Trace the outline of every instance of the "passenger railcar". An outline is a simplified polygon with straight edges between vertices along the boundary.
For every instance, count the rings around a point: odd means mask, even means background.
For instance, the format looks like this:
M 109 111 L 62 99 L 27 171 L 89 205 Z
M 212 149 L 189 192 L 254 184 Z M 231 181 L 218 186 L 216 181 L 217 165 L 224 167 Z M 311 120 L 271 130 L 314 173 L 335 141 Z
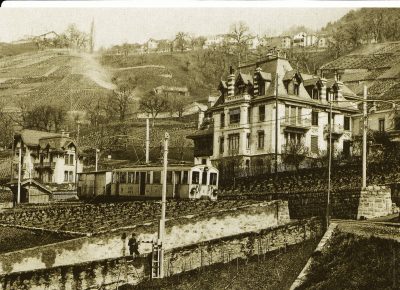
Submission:
M 213 200 L 217 199 L 219 173 L 217 169 L 211 166 L 203 165 L 188 166 L 182 165 L 170 165 L 167 170 L 167 198 L 196 199 L 205 197 Z M 146 197 L 150 198 L 161 197 L 163 180 L 163 166 L 139 166 L 130 168 L 122 168 L 113 170 L 111 189 L 111 194 L 118 196 Z

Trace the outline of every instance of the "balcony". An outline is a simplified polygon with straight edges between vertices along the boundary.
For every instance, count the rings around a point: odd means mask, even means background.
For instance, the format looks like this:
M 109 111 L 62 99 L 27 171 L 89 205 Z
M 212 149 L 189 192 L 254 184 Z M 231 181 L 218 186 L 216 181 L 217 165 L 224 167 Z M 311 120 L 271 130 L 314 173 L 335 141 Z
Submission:
M 37 169 L 50 169 L 54 170 L 55 166 L 56 163 L 54 162 L 45 162 L 41 163 L 38 163 L 34 164 L 34 168 Z
M 344 129 L 342 125 L 338 124 L 332 124 L 332 133 L 333 137 L 337 137 L 341 136 L 344 132 Z M 330 124 L 326 124 L 324 127 L 324 133 L 329 135 L 331 126 Z
M 251 100 L 251 96 L 249 94 L 245 93 L 244 94 L 240 94 L 232 96 L 226 96 L 225 99 L 225 103 L 227 103 L 239 101 L 249 101 Z
M 283 130 L 286 131 L 295 131 L 304 132 L 308 131 L 311 127 L 311 120 L 309 119 L 302 119 L 300 120 L 292 118 L 287 119 L 281 120 L 280 126 L 285 129 Z

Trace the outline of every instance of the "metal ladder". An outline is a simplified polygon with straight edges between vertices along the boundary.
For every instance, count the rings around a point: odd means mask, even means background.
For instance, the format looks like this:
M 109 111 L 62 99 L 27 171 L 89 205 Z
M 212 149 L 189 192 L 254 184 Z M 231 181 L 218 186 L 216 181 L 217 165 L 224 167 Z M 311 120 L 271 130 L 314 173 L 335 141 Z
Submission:
M 151 272 L 151 277 L 152 279 L 157 278 L 163 278 L 163 253 L 162 244 L 160 243 L 154 242 L 152 245 L 152 260 L 151 265 L 152 269 Z

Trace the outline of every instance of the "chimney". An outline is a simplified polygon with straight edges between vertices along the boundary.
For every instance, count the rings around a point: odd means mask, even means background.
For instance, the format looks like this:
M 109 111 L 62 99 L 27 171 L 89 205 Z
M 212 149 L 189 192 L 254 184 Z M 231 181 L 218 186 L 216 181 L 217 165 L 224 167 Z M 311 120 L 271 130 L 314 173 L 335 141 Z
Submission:
M 258 80 L 257 82 L 258 73 L 261 72 L 261 68 L 258 66 L 255 71 L 253 77 L 253 92 L 254 96 L 258 96 L 259 93 L 258 88 Z
M 198 128 L 199 130 L 202 124 L 204 119 L 204 115 L 205 115 L 203 111 L 199 108 L 198 117 Z
M 234 96 L 234 89 L 235 77 L 234 70 L 231 65 L 230 68 L 230 70 L 227 82 L 228 92 L 228 96 Z

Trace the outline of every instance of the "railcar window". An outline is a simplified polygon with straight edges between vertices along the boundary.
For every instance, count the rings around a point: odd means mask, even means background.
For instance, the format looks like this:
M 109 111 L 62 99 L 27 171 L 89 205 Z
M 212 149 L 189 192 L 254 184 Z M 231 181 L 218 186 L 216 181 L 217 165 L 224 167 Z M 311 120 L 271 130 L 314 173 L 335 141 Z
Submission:
M 151 172 L 150 171 L 146 173 L 146 183 L 149 184 L 150 184 Z
M 160 184 L 161 182 L 161 171 L 153 171 L 153 184 Z
M 172 184 L 172 173 L 174 172 L 170 171 L 167 171 L 167 184 Z
M 126 172 L 121 172 L 120 175 L 120 183 L 126 183 L 126 176 L 127 176 Z
M 202 185 L 206 185 L 207 183 L 207 171 L 203 171 L 202 174 Z
M 140 172 L 136 172 L 135 175 L 136 176 L 135 180 L 135 184 L 139 184 L 140 178 Z
M 192 174 L 192 184 L 199 184 L 199 180 L 200 174 L 198 171 L 193 171 Z
M 128 183 L 134 183 L 134 174 L 136 173 L 132 172 L 129 172 L 128 175 Z
M 183 171 L 182 184 L 188 184 L 188 171 Z
M 175 184 L 181 184 L 181 173 L 182 172 L 178 171 L 176 172 L 175 173 L 175 179 L 176 177 L 175 181 Z
M 217 173 L 210 173 L 210 185 L 216 185 L 217 183 Z

